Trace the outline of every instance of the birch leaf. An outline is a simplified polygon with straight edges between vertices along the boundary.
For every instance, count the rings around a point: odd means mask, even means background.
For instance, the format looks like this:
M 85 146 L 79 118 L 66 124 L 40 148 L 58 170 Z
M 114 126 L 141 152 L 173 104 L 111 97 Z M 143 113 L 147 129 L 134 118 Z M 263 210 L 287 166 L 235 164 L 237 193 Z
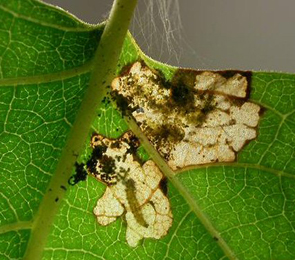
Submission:
M 102 100 L 89 133 L 85 148 L 77 159 L 89 174 L 86 180 L 71 186 L 63 182 L 51 183 L 71 129 L 76 124 L 75 119 L 90 80 L 95 52 L 99 45 L 104 25 L 92 26 L 85 24 L 64 11 L 36 1 L 24 0 L 4 1 L 0 2 L 0 144 L 0 188 L 0 259 L 22 259 L 36 250 L 42 251 L 42 259 L 284 259 L 295 259 L 295 123 L 295 76 L 291 74 L 260 72 L 224 71 L 215 72 L 178 69 L 152 60 L 142 53 L 129 33 L 126 37 L 117 68 L 117 73 L 109 89 L 110 94 Z M 43 199 L 53 188 L 65 195 L 52 198 L 60 208 L 51 223 L 40 223 L 39 218 L 53 209 Z M 160 233 L 156 233 L 151 216 L 165 209 L 164 215 L 171 220 L 163 232 L 164 225 L 160 225 Z M 32 247 L 32 237 L 42 235 L 42 224 L 52 226 L 43 246 Z M 102 157 L 113 160 L 113 171 L 107 172 L 117 183 L 107 181 L 102 162 Z M 103 197 L 106 190 L 105 201 L 113 203 L 116 213 L 107 204 L 98 204 L 98 200 Z M 99 214 L 105 217 L 110 211 L 114 216 L 106 222 L 98 218 Z M 98 146 L 105 148 L 100 156 L 92 154 Z M 130 136 L 136 138 L 136 146 L 131 145 Z M 127 163 L 123 164 L 118 158 L 125 155 Z M 119 164 L 125 172 L 125 176 L 117 171 Z M 96 207 L 104 206 L 104 216 Z M 129 173 L 128 164 L 137 169 Z M 93 144 L 93 136 L 99 137 Z M 90 166 L 98 167 L 92 172 Z

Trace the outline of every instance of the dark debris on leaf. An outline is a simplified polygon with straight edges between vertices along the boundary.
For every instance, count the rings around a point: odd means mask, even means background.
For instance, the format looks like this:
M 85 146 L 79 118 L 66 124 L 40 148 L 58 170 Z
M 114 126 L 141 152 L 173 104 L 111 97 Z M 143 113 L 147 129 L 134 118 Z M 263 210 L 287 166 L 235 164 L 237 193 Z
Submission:
M 87 177 L 87 172 L 84 167 L 85 165 L 83 163 L 79 164 L 76 161 L 75 166 L 76 170 L 74 175 L 73 175 L 69 178 L 68 183 L 69 185 L 73 186 L 80 182 L 81 181 L 85 181 Z

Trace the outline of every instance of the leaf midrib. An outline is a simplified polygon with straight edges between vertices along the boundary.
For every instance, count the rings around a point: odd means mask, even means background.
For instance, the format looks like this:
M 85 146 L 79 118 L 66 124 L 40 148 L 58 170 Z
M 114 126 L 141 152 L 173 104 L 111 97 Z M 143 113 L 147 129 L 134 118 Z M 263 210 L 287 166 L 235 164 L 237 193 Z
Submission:
M 117 64 L 123 44 L 137 0 L 115 0 L 111 11 L 109 19 L 105 27 L 101 38 L 93 59 L 91 76 L 89 82 L 89 86 L 86 91 L 79 110 L 78 110 L 74 124 L 69 134 L 61 156 L 45 195 L 40 205 L 34 221 L 30 238 L 25 252 L 24 259 L 41 259 L 46 241 L 61 201 L 65 195 L 65 191 L 62 187 L 68 187 L 68 180 L 71 175 L 74 164 L 77 159 L 77 156 L 83 148 L 92 123 L 95 117 L 97 109 L 106 93 L 108 85 L 113 78 L 115 73 Z

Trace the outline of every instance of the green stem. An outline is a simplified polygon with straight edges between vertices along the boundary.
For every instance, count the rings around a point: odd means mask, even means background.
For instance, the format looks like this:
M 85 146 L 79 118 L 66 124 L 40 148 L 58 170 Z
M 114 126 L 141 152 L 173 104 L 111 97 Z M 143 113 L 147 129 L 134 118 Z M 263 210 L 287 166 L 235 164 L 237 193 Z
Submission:
M 77 156 L 83 148 L 92 123 L 95 117 L 97 109 L 107 91 L 107 87 L 115 76 L 116 67 L 123 44 L 137 0 L 115 0 L 113 4 L 111 12 L 94 57 L 92 72 L 88 88 L 86 92 L 80 108 L 77 114 L 75 122 L 71 130 L 55 172 L 52 178 L 47 191 L 36 215 L 24 259 L 30 260 L 41 259 L 54 218 L 59 208 L 61 200 L 65 195 L 65 191 L 62 187 L 68 187 L 67 182 L 71 175 L 73 166 L 77 158 Z

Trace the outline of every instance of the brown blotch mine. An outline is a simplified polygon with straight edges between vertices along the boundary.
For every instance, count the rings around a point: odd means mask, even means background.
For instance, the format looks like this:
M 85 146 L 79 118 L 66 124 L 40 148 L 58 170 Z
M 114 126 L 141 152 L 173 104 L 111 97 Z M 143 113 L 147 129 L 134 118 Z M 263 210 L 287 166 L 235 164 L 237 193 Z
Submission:
M 134 117 L 143 132 L 173 170 L 180 169 L 192 165 L 197 165 L 218 162 L 229 162 L 235 160 L 238 152 L 250 141 L 257 137 L 257 128 L 260 116 L 260 106 L 249 101 L 251 78 L 251 72 L 233 71 L 198 71 L 179 69 L 169 83 L 164 79 L 161 73 L 148 67 L 143 61 L 132 64 L 120 77 L 115 78 L 111 85 L 112 92 L 124 100 L 124 106 L 120 105 L 122 112 Z
M 91 146 L 93 149 L 93 153 L 86 165 L 89 174 L 96 178 L 99 181 L 107 185 L 104 195 L 98 200 L 94 212 L 97 219 L 98 223 L 105 226 L 116 220 L 117 217 L 123 215 L 127 225 L 126 236 L 127 243 L 134 248 L 142 238 L 151 238 L 158 239 L 166 235 L 172 224 L 172 214 L 169 201 L 166 196 L 166 192 L 162 182 L 163 176 L 161 172 L 152 160 L 141 162 L 136 155 L 140 142 L 132 132 L 128 131 L 117 139 L 110 139 L 98 134 L 93 134 L 91 141 Z

